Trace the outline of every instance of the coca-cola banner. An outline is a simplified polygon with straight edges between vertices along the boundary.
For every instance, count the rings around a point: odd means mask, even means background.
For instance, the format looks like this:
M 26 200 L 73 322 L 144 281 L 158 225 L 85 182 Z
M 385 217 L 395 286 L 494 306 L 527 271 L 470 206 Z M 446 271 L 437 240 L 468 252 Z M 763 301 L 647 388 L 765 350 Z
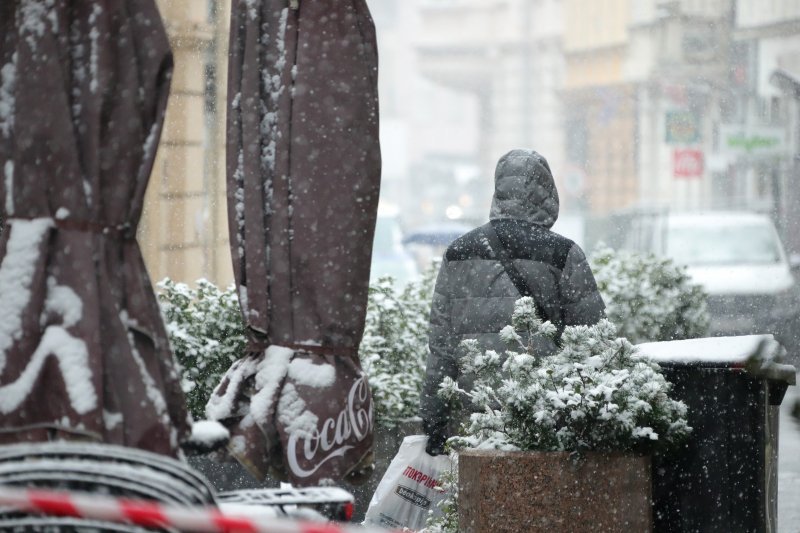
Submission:
M 266 351 L 250 355 L 236 362 L 216 390 L 207 406 L 208 417 L 222 422 L 229 427 L 232 437 L 229 451 L 260 480 L 271 473 L 298 486 L 313 485 L 329 480 L 336 481 L 369 468 L 371 463 L 373 403 L 366 377 L 357 362 L 350 357 L 301 352 L 271 345 Z
M 0 1 L 0 237 L 0 444 L 57 440 L 96 441 L 179 457 L 191 425 L 177 367 L 136 237 L 167 106 L 173 62 L 168 37 L 155 0 L 98 1 L 94 0 Z
M 357 365 L 349 358 L 311 354 L 297 354 L 290 364 L 288 375 L 280 396 L 277 412 L 279 433 L 284 450 L 288 477 L 296 484 L 307 484 L 307 480 L 321 481 L 326 479 L 337 480 L 370 464 L 371 459 L 373 412 L 372 399 L 366 377 Z
M 227 184 L 229 227 L 234 276 L 250 343 L 246 354 L 231 368 L 208 405 L 207 417 L 224 422 L 233 432 L 229 451 L 261 479 L 271 468 L 298 485 L 310 485 L 325 479 L 336 481 L 368 464 L 372 439 L 372 399 L 356 353 L 364 330 L 372 247 L 380 185 L 381 159 L 378 130 L 377 53 L 373 23 L 365 0 L 233 0 L 228 81 L 227 146 Z

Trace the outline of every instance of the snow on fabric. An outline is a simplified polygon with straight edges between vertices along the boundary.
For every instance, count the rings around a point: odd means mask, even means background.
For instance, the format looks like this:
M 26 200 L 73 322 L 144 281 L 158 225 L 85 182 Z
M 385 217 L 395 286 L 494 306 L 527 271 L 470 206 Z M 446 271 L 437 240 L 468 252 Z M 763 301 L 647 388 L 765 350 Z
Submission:
M 189 422 L 174 362 L 135 235 L 168 97 L 172 63 L 169 43 L 154 0 L 121 2 L 22 0 L 2 5 L 0 48 L 0 165 L 4 227 L 0 233 L 0 427 L 0 443 L 52 439 L 90 439 L 180 456 L 179 441 L 188 436 Z
M 372 420 L 372 404 L 365 376 L 360 371 L 350 372 L 340 367 L 341 382 L 352 384 L 346 389 L 330 389 L 317 395 L 301 395 L 297 390 L 303 386 L 288 383 L 284 386 L 278 409 L 279 430 L 281 434 L 289 470 L 293 480 L 298 480 L 305 484 L 322 477 L 317 473 L 331 461 L 358 451 L 359 444 L 371 440 Z M 348 472 L 334 469 L 334 480 Z M 362 451 L 357 457 L 358 461 L 365 459 Z
M 57 29 L 58 23 L 56 11 L 53 8 L 56 0 L 22 0 L 20 5 L 21 21 L 21 35 L 25 36 L 27 44 L 33 51 L 37 51 L 38 40 L 43 37 L 47 29 L 48 21 L 54 33 Z
M 257 362 L 251 358 L 236 360 L 225 375 L 226 383 L 224 379 L 213 393 L 207 404 L 205 409 L 206 417 L 211 420 L 222 420 L 237 415 L 237 397 L 239 389 L 245 380 L 253 375 L 257 367 Z M 218 394 L 224 384 L 224 393 Z
M 90 91 L 96 94 L 98 87 L 98 40 L 100 32 L 97 26 L 98 22 L 98 18 L 103 11 L 99 4 L 95 4 L 92 8 L 92 12 L 88 20 L 91 28 L 89 33 L 90 41 L 90 56 L 89 61 L 90 83 Z
M 4 173 L 6 192 L 5 208 L 7 216 L 13 215 L 15 211 L 14 206 L 13 194 L 14 188 L 13 180 L 14 176 L 14 162 L 9 160 L 4 163 Z
M 251 399 L 250 411 L 258 423 L 265 425 L 271 422 L 267 417 L 275 411 L 273 403 L 278 396 L 279 388 L 288 372 L 289 364 L 294 353 L 291 349 L 278 346 L 269 346 L 265 352 L 264 357 L 257 366 L 255 378 L 255 384 L 258 392 Z
M 0 412 L 6 414 L 18 408 L 29 397 L 46 361 L 49 356 L 55 357 L 58 361 L 72 408 L 79 414 L 84 414 L 97 407 L 97 394 L 92 379 L 92 373 L 89 367 L 88 351 L 84 341 L 71 335 L 67 330 L 78 322 L 82 316 L 82 301 L 70 287 L 57 285 L 55 279 L 51 277 L 47 281 L 49 289 L 41 322 L 44 332 L 39 344 L 19 378 L 14 382 L 0 386 Z M 46 230 L 52 227 L 52 220 L 37 221 Z M 62 317 L 62 325 L 47 325 L 54 319 L 54 315 Z M 2 285 L 3 270 L 0 266 L 0 291 L 7 295 Z M 34 221 L 15 221 L 12 231 L 18 228 L 20 222 L 29 223 Z M 34 247 L 38 248 L 41 238 L 41 234 L 33 242 Z M 10 255 L 6 255 L 3 265 Z M 31 261 L 30 267 L 36 263 Z
M 227 440 L 230 435 L 229 431 L 221 424 L 217 422 L 204 420 L 206 421 L 197 421 L 192 426 L 191 440 L 195 442 L 199 442 L 211 445 L 217 442 Z
M 88 366 L 88 354 L 85 342 L 72 336 L 62 327 L 51 326 L 46 329 L 38 347 L 31 357 L 30 361 L 19 379 L 12 383 L 0 387 L 0 412 L 7 414 L 17 409 L 32 391 L 33 385 L 39 375 L 47 357 L 51 356 L 57 357 L 72 408 L 79 414 L 86 414 L 97 406 L 97 395 L 92 382 L 92 373 Z
M 317 427 L 319 419 L 315 414 L 307 410 L 305 401 L 298 395 L 296 387 L 289 382 L 283 389 L 278 406 L 278 418 L 280 423 L 283 424 L 289 434 L 308 440 Z
M 371 397 L 356 354 L 364 329 L 371 251 L 380 181 L 377 91 L 377 59 L 374 26 L 363 0 L 337 0 L 333 2 L 289 2 L 276 7 L 273 3 L 244 0 L 232 4 L 229 60 L 227 166 L 229 228 L 236 286 L 246 286 L 247 296 L 241 308 L 250 340 L 245 358 L 255 362 L 257 372 L 242 379 L 252 362 L 232 370 L 224 379 L 208 406 L 215 414 L 230 412 L 233 416 L 225 421 L 234 437 L 245 437 L 245 456 L 239 460 L 262 471 L 271 465 L 283 469 L 296 458 L 299 466 L 289 476 L 311 473 L 301 481 L 307 485 L 323 478 L 337 479 L 354 469 L 367 456 L 372 439 L 366 432 L 371 426 Z M 296 414 L 308 423 L 316 415 L 318 427 L 302 429 L 282 411 Z M 288 346 L 299 351 L 294 356 L 269 353 L 274 346 Z M 336 450 L 350 446 L 338 461 L 329 459 Z M 337 209 L 319 209 L 320 199 Z M 301 339 L 314 339 L 314 346 L 304 346 Z M 308 360 L 315 368 L 301 361 L 290 368 L 291 360 Z M 334 367 L 333 377 L 324 365 Z M 331 61 L 319 63 L 323 54 Z M 234 409 L 214 409 L 225 404 Z M 290 446 L 292 437 L 300 448 Z
M 17 71 L 16 66 L 17 53 L 13 53 L 11 61 L 0 68 L 0 134 L 7 138 L 10 136 L 14 123 L 14 118 L 15 102 L 14 91 Z
M 112 430 L 118 426 L 123 422 L 123 417 L 121 413 L 110 412 L 106 410 L 103 410 L 103 419 L 106 429 Z
M 128 329 L 127 336 L 133 358 L 140 373 L 148 398 L 154 406 L 159 416 L 163 418 L 168 416 L 166 402 L 162 393 L 157 386 L 153 378 L 150 374 L 145 364 L 138 351 L 133 332 L 131 330 L 137 327 L 136 322 L 130 319 L 125 311 L 120 312 L 120 320 Z
M 64 328 L 68 328 L 78 323 L 83 314 L 83 303 L 74 290 L 67 286 L 58 285 L 54 277 L 48 277 L 47 284 L 49 289 L 45 303 L 45 311 L 41 318 L 41 324 L 44 328 L 50 320 L 52 315 L 62 316 Z
M 304 359 L 295 359 L 290 363 L 288 374 L 291 379 L 300 384 L 320 388 L 332 386 L 335 380 L 335 368 L 327 364 L 315 364 L 308 360 Z
M 338 479 L 361 468 L 361 462 L 368 459 L 372 439 L 373 411 L 371 394 L 363 371 L 349 358 L 294 351 L 284 347 L 271 346 L 259 354 L 250 354 L 234 363 L 212 395 L 206 407 L 207 418 L 222 422 L 231 432 L 229 450 L 258 477 L 266 476 L 266 463 L 280 461 L 287 471 L 288 478 L 296 485 L 314 485 L 324 478 Z M 261 455 L 260 460 L 252 459 L 254 434 L 269 444 L 281 444 L 283 458 L 268 455 L 275 452 L 272 446 L 266 447 L 267 456 Z
M 33 220 L 11 220 L 6 253 L 0 265 L 0 294 L 2 294 L 2 303 L 0 307 L 0 376 L 6 365 L 8 352 L 15 340 L 19 339 L 22 333 L 22 315 L 29 303 L 31 294 L 31 284 L 33 279 L 35 266 L 39 259 L 42 240 L 54 223 L 51 218 L 42 218 Z

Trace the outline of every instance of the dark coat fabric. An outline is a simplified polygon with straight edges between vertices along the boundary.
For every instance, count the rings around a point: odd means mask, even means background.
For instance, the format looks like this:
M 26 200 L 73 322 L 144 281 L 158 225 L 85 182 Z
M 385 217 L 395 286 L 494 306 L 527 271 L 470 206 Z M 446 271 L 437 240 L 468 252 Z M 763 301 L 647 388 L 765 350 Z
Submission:
M 504 350 L 498 331 L 510 323 L 515 301 L 521 296 L 489 242 L 487 235 L 492 226 L 513 263 L 535 295 L 541 295 L 535 300 L 553 323 L 559 322 L 565 326 L 594 324 L 604 316 L 605 306 L 583 251 L 572 241 L 550 230 L 558 217 L 559 199 L 550 169 L 544 157 L 532 150 L 513 150 L 499 160 L 495 176 L 495 191 L 490 214 L 490 222 L 467 233 L 452 243 L 445 252 L 435 287 L 430 318 L 429 357 L 421 401 L 421 412 L 426 432 L 433 441 L 441 442 L 449 433 L 447 426 L 452 417 L 451 408 L 437 394 L 439 383 L 448 376 L 459 381 L 463 388 L 471 386 L 458 370 L 459 344 L 464 339 L 477 339 L 483 349 Z M 549 339 L 536 339 L 538 349 L 545 354 L 553 353 L 557 346 Z

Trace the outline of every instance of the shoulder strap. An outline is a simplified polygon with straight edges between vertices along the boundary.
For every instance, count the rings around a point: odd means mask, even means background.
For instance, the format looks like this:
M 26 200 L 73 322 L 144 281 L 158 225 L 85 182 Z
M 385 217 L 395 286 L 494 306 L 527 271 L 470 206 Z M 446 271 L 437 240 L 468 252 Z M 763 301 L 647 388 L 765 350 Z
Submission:
M 487 239 L 490 247 L 499 260 L 510 279 L 521 296 L 529 296 L 533 298 L 536 310 L 541 319 L 545 321 L 550 321 L 557 327 L 557 340 L 561 336 L 564 326 L 561 320 L 555 320 L 548 313 L 546 309 L 542 304 L 543 298 L 541 294 L 537 294 L 526 281 L 524 277 L 514 265 L 507 249 L 503 244 L 495 230 L 493 222 L 490 222 L 486 234 Z

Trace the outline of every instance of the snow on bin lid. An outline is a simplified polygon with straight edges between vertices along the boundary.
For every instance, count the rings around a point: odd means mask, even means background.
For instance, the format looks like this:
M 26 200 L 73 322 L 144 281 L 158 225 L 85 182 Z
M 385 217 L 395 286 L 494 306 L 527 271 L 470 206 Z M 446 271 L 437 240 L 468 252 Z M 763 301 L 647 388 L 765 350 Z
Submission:
M 794 366 L 775 362 L 774 358 L 782 348 L 771 334 L 724 337 L 714 337 L 673 341 L 645 343 L 637 345 L 639 352 L 660 364 L 684 364 L 702 366 L 726 366 L 730 365 L 746 368 L 749 373 L 773 380 L 786 382 L 793 385 L 796 381 L 796 370 Z M 758 352 L 758 357 L 754 365 L 748 360 Z
M 637 345 L 640 353 L 649 357 L 659 363 L 725 363 L 729 364 L 744 363 L 758 350 L 761 343 L 766 342 L 762 355 L 769 358 L 774 355 L 780 346 L 771 334 L 755 335 L 704 338 L 672 341 L 644 343 Z

